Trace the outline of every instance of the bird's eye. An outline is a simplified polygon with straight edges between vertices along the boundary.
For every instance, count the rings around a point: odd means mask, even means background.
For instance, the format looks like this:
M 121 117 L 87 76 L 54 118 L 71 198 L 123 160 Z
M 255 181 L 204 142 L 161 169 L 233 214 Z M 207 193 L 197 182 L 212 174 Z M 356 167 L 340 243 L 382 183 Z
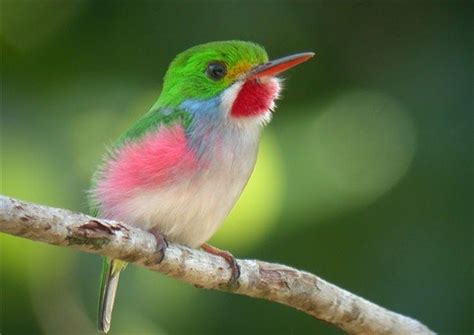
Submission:
M 227 69 L 225 64 L 221 62 L 212 62 L 207 65 L 206 72 L 206 74 L 212 79 L 216 81 L 221 79 L 226 75 L 227 71 Z

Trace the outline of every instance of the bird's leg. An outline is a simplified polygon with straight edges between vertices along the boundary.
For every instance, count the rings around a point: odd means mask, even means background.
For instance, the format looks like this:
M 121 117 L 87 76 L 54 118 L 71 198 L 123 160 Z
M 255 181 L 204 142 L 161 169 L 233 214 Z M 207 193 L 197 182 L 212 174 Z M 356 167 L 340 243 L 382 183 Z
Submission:
M 165 255 L 165 250 L 166 250 L 168 246 L 168 242 L 164 234 L 160 233 L 156 228 L 153 228 L 148 231 L 155 237 L 157 243 L 156 250 L 160 255 L 160 258 L 158 262 L 159 263 L 162 261 Z
M 230 267 L 232 272 L 231 277 L 228 283 L 228 285 L 231 289 L 238 288 L 238 280 L 240 276 L 240 268 L 234 256 L 230 252 L 216 248 L 206 243 L 200 247 L 205 251 L 211 254 L 222 257 L 228 263 Z

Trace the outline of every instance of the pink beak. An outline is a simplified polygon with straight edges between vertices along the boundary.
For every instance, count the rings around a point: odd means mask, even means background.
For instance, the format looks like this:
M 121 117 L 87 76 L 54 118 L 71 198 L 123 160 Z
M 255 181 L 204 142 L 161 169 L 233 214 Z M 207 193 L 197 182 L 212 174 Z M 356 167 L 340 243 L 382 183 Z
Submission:
M 273 76 L 283 72 L 295 66 L 308 60 L 316 54 L 312 52 L 306 52 L 304 53 L 300 53 L 270 61 L 264 64 L 259 65 L 253 68 L 249 73 L 248 79 L 252 79 L 261 77 L 266 76 Z

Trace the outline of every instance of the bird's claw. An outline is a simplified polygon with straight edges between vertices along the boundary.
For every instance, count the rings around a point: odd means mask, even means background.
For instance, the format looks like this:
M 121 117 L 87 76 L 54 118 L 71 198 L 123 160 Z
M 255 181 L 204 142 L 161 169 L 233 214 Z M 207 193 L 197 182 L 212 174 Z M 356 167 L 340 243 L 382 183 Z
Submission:
M 231 290 L 237 289 L 239 286 L 238 280 L 240 276 L 240 268 L 234 256 L 230 252 L 223 250 L 217 248 L 207 244 L 203 244 L 202 247 L 203 250 L 211 254 L 222 257 L 229 265 L 231 269 L 231 276 L 226 286 Z
M 164 258 L 166 249 L 168 248 L 168 242 L 164 234 L 161 233 L 153 229 L 149 231 L 155 238 L 156 240 L 156 250 L 160 255 L 160 257 L 157 263 L 161 263 L 161 262 Z

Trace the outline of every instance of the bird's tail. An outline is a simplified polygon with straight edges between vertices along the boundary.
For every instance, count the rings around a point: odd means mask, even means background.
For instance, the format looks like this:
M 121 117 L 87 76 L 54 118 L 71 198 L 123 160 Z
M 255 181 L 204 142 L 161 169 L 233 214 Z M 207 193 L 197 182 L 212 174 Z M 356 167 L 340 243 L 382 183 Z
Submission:
M 110 328 L 113 308 L 115 296 L 119 281 L 120 273 L 125 267 L 127 263 L 119 260 L 112 259 L 107 257 L 108 258 L 104 258 L 101 280 L 99 301 L 98 320 L 98 330 L 101 332 L 107 333 Z

